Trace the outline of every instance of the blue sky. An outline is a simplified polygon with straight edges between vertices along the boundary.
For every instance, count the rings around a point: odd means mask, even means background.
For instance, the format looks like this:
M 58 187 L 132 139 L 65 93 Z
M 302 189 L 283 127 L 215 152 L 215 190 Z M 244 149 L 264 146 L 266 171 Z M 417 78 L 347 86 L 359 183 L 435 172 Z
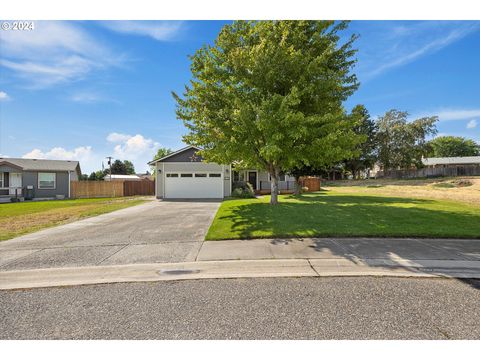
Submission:
M 225 21 L 81 22 L 37 21 L 33 32 L 0 31 L 0 155 L 6 156 L 80 160 L 83 172 L 87 173 L 101 168 L 105 156 L 132 160 L 138 172 L 147 170 L 147 163 L 160 145 L 175 149 L 183 146 L 181 136 L 185 131 L 182 122 L 176 119 L 171 91 L 181 92 L 190 77 L 188 56 L 205 43 L 212 43 Z M 430 21 L 353 21 L 344 36 L 354 32 L 359 34 L 356 72 L 361 83 L 360 89 L 344 104 L 348 109 L 359 103 L 365 104 L 374 118 L 392 108 L 408 111 L 412 119 L 428 115 L 440 116 L 439 134 L 464 136 L 480 142 L 480 22 Z

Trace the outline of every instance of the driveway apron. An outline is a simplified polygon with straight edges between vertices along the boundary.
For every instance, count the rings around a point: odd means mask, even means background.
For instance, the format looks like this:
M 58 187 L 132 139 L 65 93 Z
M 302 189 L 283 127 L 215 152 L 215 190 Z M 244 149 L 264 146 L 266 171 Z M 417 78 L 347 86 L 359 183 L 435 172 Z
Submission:
M 80 266 L 164 262 L 194 261 L 208 229 L 221 202 L 197 201 L 159 201 L 155 200 L 144 204 L 44 230 L 6 241 L 0 243 L 0 270 L 29 269 L 57 267 L 73 267 Z

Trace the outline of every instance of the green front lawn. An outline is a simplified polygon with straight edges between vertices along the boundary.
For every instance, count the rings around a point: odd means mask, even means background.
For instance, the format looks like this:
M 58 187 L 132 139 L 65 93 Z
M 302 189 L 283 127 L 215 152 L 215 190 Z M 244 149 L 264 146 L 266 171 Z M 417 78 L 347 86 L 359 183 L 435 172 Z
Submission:
M 367 195 L 361 192 L 355 193 L 342 193 L 340 187 L 326 191 L 304 194 L 300 196 L 286 195 L 280 196 L 280 205 L 270 206 L 268 196 L 258 199 L 232 199 L 223 202 L 206 236 L 208 240 L 282 237 L 351 237 L 355 236 L 404 237 L 480 238 L 480 207 L 465 203 L 441 200 L 397 197 L 377 195 Z
M 8 239 L 45 228 L 77 220 L 82 218 L 99 215 L 143 203 L 143 200 L 133 197 L 125 198 L 102 198 L 86 199 L 25 202 L 0 204 L 0 241 Z

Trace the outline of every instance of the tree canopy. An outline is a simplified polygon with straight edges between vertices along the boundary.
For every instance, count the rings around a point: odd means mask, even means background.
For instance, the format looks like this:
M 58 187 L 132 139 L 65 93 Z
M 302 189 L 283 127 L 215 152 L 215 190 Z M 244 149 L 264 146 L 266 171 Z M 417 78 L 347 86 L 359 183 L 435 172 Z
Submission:
M 122 161 L 117 159 L 111 164 L 111 168 L 112 174 L 127 175 L 135 174 L 135 171 L 133 163 L 127 160 Z M 107 169 L 107 173 L 109 173 L 109 169 Z
M 358 117 L 358 125 L 354 127 L 354 132 L 364 140 L 357 146 L 358 154 L 350 159 L 347 159 L 344 163 L 345 169 L 351 172 L 353 179 L 357 177 L 359 171 L 364 170 L 373 166 L 377 158 L 377 135 L 378 129 L 377 125 L 368 112 L 364 105 L 357 105 L 352 110 L 352 115 Z
M 470 139 L 467 139 L 463 137 L 449 136 L 439 136 L 429 142 L 431 149 L 430 156 L 435 157 L 456 157 L 475 156 L 480 155 L 480 145 Z
M 167 155 L 173 152 L 174 151 L 169 148 L 162 147 L 158 149 L 157 152 L 153 158 L 153 160 L 156 160 L 162 158 Z
M 383 116 L 379 117 L 376 123 L 378 127 L 378 133 L 377 137 L 378 143 L 378 161 L 385 170 L 398 169 L 408 169 L 413 166 L 422 167 L 422 157 L 428 155 L 429 146 L 426 137 L 436 134 L 437 130 L 435 125 L 438 120 L 436 116 L 420 118 L 410 122 L 407 121 L 408 116 L 408 112 L 393 109 L 386 112 Z
M 132 162 L 128 160 L 124 160 L 125 170 L 127 175 L 131 175 L 135 174 L 135 171 L 134 166 Z
M 351 71 L 355 63 L 353 46 L 355 35 L 342 42 L 338 33 L 347 27 L 347 22 L 319 21 L 236 21 L 222 29 L 213 45 L 201 47 L 191 58 L 192 81 L 181 97 L 172 93 L 177 102 L 177 117 L 183 121 L 189 132 L 184 138 L 185 143 L 203 148 L 201 154 L 206 161 L 224 164 L 241 163 L 268 171 L 272 179 L 271 204 L 277 203 L 278 177 L 281 172 L 306 166 L 321 167 L 349 158 L 355 154 L 355 147 L 361 140 L 352 129 L 358 124 L 354 117 L 347 114 L 341 104 L 359 87 L 356 77 Z

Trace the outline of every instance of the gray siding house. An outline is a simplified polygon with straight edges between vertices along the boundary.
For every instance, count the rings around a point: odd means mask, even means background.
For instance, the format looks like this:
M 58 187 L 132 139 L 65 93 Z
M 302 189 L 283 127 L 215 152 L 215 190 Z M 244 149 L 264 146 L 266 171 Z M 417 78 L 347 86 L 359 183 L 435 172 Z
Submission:
M 63 197 L 70 198 L 70 181 L 78 180 L 81 174 L 80 166 L 78 161 L 56 160 L 31 159 L 15 158 L 0 158 L 0 196 L 5 197 L 20 196 L 24 197 L 30 195 L 34 198 L 39 199 L 45 199 Z
M 204 162 L 201 156 L 196 153 L 201 149 L 194 146 L 188 146 L 161 158 L 148 163 L 155 168 L 155 193 L 157 198 L 172 199 L 188 199 L 193 198 L 216 199 L 220 199 L 231 195 L 233 183 L 237 181 L 243 181 L 251 183 L 255 191 L 270 190 L 270 178 L 267 172 L 255 169 L 248 169 L 240 171 L 232 171 L 231 164 L 225 165 L 214 163 L 208 163 Z M 282 175 L 280 179 L 279 186 L 280 190 L 293 189 L 295 179 L 286 175 Z

